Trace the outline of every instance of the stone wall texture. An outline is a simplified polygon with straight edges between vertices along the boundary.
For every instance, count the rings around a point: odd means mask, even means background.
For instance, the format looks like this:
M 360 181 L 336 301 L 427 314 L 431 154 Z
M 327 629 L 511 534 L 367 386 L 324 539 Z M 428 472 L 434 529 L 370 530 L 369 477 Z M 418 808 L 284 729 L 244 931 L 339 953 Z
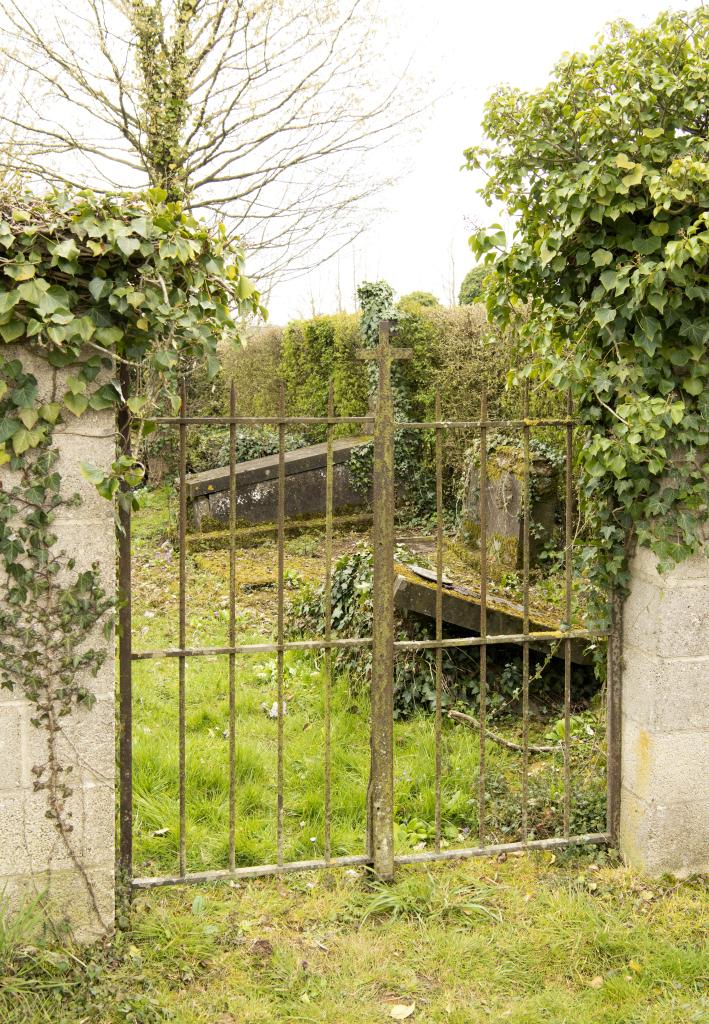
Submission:
M 653 555 L 641 548 L 632 562 L 632 584 L 623 615 L 622 772 L 620 838 L 621 850 L 629 863 L 654 875 L 669 873 L 680 877 L 709 870 L 709 559 L 700 555 L 684 562 L 667 575 L 659 576 Z
M 0 888 L 10 909 L 25 897 L 45 894 L 55 916 L 65 916 L 79 939 L 88 939 L 112 929 L 114 916 L 115 723 L 114 718 L 114 642 L 108 641 L 108 656 L 98 675 L 80 681 L 97 696 L 92 709 L 78 709 L 62 720 L 63 734 L 60 739 L 61 764 L 73 766 L 69 779 L 73 792 L 68 802 L 72 813 L 71 845 L 86 874 L 85 880 L 46 812 L 46 792 L 33 792 L 33 765 L 46 763 L 46 733 L 31 724 L 32 707 L 20 692 L 0 689 Z M 60 454 L 58 467 L 66 497 L 77 493 L 83 498 L 79 507 L 59 508 L 55 524 L 58 547 L 76 560 L 76 573 L 99 561 L 105 589 L 111 595 L 115 590 L 115 546 L 113 509 L 80 474 L 81 461 L 107 467 L 116 458 L 113 412 L 88 413 L 55 430 L 54 443 Z M 33 362 L 22 352 L 23 365 L 36 375 L 44 401 L 61 392 L 61 383 L 42 361 Z M 0 468 L 0 483 L 8 484 L 12 474 Z M 99 627 L 94 646 L 107 644 Z

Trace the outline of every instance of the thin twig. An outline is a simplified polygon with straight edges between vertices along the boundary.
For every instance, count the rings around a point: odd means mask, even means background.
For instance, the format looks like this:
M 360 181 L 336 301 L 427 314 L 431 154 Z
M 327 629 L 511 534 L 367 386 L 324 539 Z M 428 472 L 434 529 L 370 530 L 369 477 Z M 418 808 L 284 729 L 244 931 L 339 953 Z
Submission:
M 516 752 L 522 752 L 524 748 L 520 745 L 508 740 L 486 728 L 485 737 L 495 743 L 506 748 Z M 471 727 L 479 729 L 480 725 L 477 719 L 467 714 L 457 711 L 449 711 L 448 718 L 471 725 Z M 556 752 L 561 748 L 557 745 L 548 746 L 544 745 L 528 745 L 527 750 L 531 753 L 552 753 Z

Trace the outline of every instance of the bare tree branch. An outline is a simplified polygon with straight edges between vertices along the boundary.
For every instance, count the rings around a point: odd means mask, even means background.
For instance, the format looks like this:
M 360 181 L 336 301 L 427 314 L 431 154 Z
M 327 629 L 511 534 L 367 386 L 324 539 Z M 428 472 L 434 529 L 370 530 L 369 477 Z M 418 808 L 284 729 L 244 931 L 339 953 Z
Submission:
M 376 0 L 263 0 L 256 4 L 235 0 L 29 0 L 0 0 L 6 28 L 5 59 L 18 81 L 18 110 L 0 109 L 0 124 L 15 140 L 11 163 L 26 175 L 51 183 L 86 185 L 99 189 L 159 186 L 191 208 L 225 221 L 230 234 L 241 236 L 250 253 L 250 266 L 266 290 L 276 279 L 303 273 L 356 237 L 372 213 L 371 201 L 392 178 L 372 170 L 366 156 L 411 129 L 424 105 L 407 82 L 408 68 L 394 68 L 376 14 Z M 11 158 L 0 152 L 0 168 L 9 168 Z

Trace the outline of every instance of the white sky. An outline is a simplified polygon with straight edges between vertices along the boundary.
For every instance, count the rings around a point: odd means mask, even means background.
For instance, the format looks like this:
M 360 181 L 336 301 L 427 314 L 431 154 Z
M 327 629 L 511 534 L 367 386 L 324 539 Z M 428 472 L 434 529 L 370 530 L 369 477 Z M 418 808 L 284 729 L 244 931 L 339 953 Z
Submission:
M 418 134 L 409 139 L 394 159 L 410 169 L 380 200 L 386 210 L 370 229 L 330 264 L 300 279 L 276 287 L 269 301 L 271 323 L 285 323 L 288 319 L 355 308 L 354 286 L 363 280 L 388 279 L 399 295 L 417 289 L 432 291 L 442 302 L 450 302 L 453 276 L 456 294 L 463 276 L 474 263 L 467 245 L 471 221 L 486 224 L 498 219 L 475 194 L 476 176 L 461 169 L 463 149 L 481 141 L 480 121 L 485 99 L 500 81 L 527 89 L 544 85 L 555 62 L 564 51 L 586 50 L 606 23 L 621 16 L 639 25 L 650 23 L 661 9 L 693 9 L 701 4 L 687 0 L 495 0 L 382 0 L 382 7 L 388 16 L 395 53 L 415 53 L 415 65 L 424 80 L 432 81 L 432 93 L 444 95 Z M 382 151 L 377 157 L 387 170 L 393 156 Z

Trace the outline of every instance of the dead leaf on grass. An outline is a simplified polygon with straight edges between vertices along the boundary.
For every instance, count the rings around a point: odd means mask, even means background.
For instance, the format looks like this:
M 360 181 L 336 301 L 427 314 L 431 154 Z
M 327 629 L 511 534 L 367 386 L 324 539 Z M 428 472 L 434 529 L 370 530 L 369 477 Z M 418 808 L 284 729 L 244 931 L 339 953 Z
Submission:
M 395 1020 L 404 1020 L 410 1017 L 414 1013 L 415 1007 L 415 1003 L 410 1004 L 397 1004 L 392 1007 L 388 1015 Z

